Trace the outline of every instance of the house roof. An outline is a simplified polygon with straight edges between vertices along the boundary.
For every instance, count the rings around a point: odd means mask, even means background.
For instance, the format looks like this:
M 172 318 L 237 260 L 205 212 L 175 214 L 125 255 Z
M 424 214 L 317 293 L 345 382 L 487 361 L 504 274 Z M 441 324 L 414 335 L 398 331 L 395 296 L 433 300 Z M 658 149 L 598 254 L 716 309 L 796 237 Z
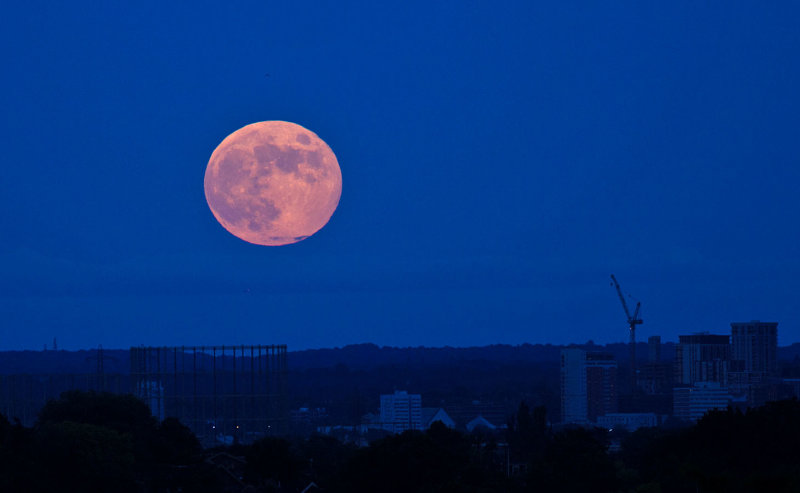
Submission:
M 445 425 L 452 426 L 454 425 L 454 421 L 443 408 L 438 407 L 436 408 L 421 408 L 421 421 L 423 426 L 428 427 L 436 420 L 442 421 Z
M 421 420 L 424 425 L 428 425 L 436 414 L 438 413 L 441 408 L 437 408 L 423 407 L 421 410 Z
M 481 416 L 480 415 L 475 418 L 467 423 L 466 426 L 467 430 L 471 432 L 478 427 L 484 427 L 490 430 L 496 429 L 496 426 Z

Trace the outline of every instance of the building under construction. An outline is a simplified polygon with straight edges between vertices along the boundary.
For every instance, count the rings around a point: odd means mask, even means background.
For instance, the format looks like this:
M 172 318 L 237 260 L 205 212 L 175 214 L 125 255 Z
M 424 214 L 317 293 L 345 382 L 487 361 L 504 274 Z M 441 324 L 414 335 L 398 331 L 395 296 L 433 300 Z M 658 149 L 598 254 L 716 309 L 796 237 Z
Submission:
M 285 345 L 242 345 L 237 346 L 165 347 L 139 347 L 130 349 L 130 372 L 131 392 L 148 404 L 156 418 L 175 417 L 192 430 L 205 447 L 218 444 L 247 443 L 264 436 L 286 433 L 288 412 L 286 395 L 287 385 L 287 351 Z

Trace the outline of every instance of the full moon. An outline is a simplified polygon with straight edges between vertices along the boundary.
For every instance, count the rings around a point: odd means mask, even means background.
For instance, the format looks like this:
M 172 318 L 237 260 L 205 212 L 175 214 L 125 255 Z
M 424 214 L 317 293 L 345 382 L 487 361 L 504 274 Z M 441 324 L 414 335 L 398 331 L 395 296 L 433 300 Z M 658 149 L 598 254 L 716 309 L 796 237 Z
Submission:
M 298 242 L 314 234 L 328 222 L 339 202 L 342 186 L 341 170 L 334 154 L 325 142 L 312 132 L 299 125 L 283 121 L 265 121 L 248 125 L 234 132 L 224 139 L 212 153 L 205 172 L 204 185 L 206 200 L 215 218 L 227 231 L 241 239 L 258 245 L 277 246 Z

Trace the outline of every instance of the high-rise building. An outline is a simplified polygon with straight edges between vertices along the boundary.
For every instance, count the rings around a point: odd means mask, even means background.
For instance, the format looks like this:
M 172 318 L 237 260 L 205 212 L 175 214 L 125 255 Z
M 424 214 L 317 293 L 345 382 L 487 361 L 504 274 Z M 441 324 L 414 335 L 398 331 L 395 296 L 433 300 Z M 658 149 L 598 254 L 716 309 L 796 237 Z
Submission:
M 672 365 L 669 363 L 648 363 L 641 366 L 637 376 L 637 387 L 647 395 L 661 394 L 671 391 L 672 373 Z
M 588 352 L 579 348 L 566 348 L 561 351 L 561 385 L 562 423 L 594 423 L 599 416 L 616 412 L 618 407 L 617 384 L 617 364 L 612 355 L 598 352 Z
M 731 323 L 732 353 L 732 370 L 729 376 L 729 386 L 732 392 L 739 397 L 743 397 L 749 406 L 758 406 L 775 397 L 773 392 L 777 377 L 777 323 L 754 320 L 749 322 Z
M 672 370 L 673 371 L 671 362 L 661 363 L 661 337 L 657 335 L 648 337 L 648 362 L 640 367 L 637 373 L 637 388 L 648 395 L 656 395 L 671 391 Z
M 611 354 L 591 352 L 587 352 L 586 357 L 587 396 L 588 414 L 588 420 L 592 423 L 596 422 L 597 417 L 610 413 L 618 412 L 617 379 L 617 363 Z
M 421 394 L 410 394 L 406 391 L 396 391 L 392 394 L 384 394 L 380 396 L 380 422 L 383 429 L 395 433 L 400 433 L 407 430 L 414 429 L 419 430 L 423 428 L 422 423 L 422 417 Z
M 731 348 L 729 335 L 714 335 L 706 333 L 679 336 L 679 342 L 676 346 L 674 369 L 675 385 L 692 385 L 698 382 L 715 382 L 726 385 L 731 359 Z
M 763 322 L 756 320 L 751 322 L 731 323 L 732 332 L 731 336 L 733 349 L 732 359 L 742 364 L 741 371 L 762 373 L 768 376 L 773 376 L 777 374 L 777 322 Z

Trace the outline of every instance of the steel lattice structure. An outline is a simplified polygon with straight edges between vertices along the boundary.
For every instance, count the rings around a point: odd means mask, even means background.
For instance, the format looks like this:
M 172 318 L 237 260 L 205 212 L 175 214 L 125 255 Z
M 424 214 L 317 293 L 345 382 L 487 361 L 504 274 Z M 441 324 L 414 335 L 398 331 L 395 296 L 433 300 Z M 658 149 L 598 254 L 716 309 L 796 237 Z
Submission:
M 130 349 L 130 371 L 131 392 L 147 403 L 154 415 L 160 419 L 175 417 L 192 430 L 204 446 L 235 442 L 246 443 L 264 436 L 286 433 L 288 419 L 287 398 L 287 351 L 285 345 L 242 345 L 238 346 L 136 347 Z

